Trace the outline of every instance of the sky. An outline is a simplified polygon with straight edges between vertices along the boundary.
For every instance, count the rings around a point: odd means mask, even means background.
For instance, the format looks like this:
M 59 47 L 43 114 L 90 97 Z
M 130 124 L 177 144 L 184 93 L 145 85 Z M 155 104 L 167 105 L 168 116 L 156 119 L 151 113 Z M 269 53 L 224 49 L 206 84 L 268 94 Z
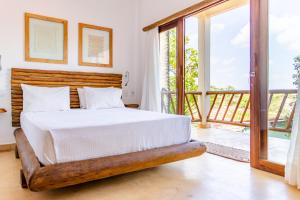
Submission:
M 230 85 L 235 87 L 235 89 L 249 89 L 250 51 L 250 38 L 249 15 L 250 11 L 249 4 L 245 6 L 220 14 L 211 18 L 211 50 L 210 54 L 211 70 L 211 85 L 218 87 L 226 87 Z M 282 5 L 282 0 L 270 0 L 269 7 L 269 89 L 294 89 L 292 74 L 294 73 L 293 58 L 300 55 L 300 11 L 299 13 L 300 4 L 300 0 L 284 0 L 284 8 Z M 196 17 L 189 17 L 186 22 L 186 35 L 190 37 L 191 41 L 189 45 L 191 47 L 198 48 L 198 36 L 197 32 L 198 28 Z

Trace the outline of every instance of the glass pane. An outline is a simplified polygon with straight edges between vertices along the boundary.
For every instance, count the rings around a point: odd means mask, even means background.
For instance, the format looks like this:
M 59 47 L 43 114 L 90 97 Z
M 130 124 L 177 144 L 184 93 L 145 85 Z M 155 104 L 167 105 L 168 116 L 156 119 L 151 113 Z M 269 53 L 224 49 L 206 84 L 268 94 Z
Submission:
M 192 121 L 200 121 L 200 115 L 199 100 L 200 96 L 199 89 L 198 85 L 199 85 L 198 81 L 199 75 L 198 62 L 199 58 L 198 53 L 198 20 L 197 16 L 193 16 L 185 19 L 185 102 L 184 111 L 185 115 L 188 115 L 192 117 Z
M 296 0 L 288 0 L 284 1 L 284 10 L 283 7 L 283 2 L 280 0 L 270 0 L 269 3 L 269 84 L 269 95 L 268 124 L 269 128 L 268 135 L 268 160 L 278 163 L 285 164 L 289 145 L 291 128 L 296 97 L 297 80 L 299 76 L 300 68 L 300 17 L 299 9 L 300 1 Z
M 233 148 L 239 152 L 243 152 L 242 160 L 249 160 L 250 149 L 249 140 L 250 109 L 249 100 L 249 78 L 250 60 L 249 56 L 250 44 L 250 28 L 249 24 L 250 8 L 248 1 L 232 0 L 185 19 L 185 114 L 191 116 L 193 122 L 193 134 L 198 140 Z
M 166 113 L 170 113 L 174 114 L 177 113 L 177 108 L 176 85 L 176 70 L 177 62 L 176 64 L 177 58 L 177 46 L 176 37 L 177 39 L 176 27 L 171 29 L 160 33 L 160 68 L 161 66 L 160 73 L 160 78 L 162 97 L 162 112 Z
M 247 143 L 245 150 L 250 151 L 249 143 L 249 139 L 243 136 L 245 135 L 249 136 L 250 112 L 250 108 L 249 101 L 250 97 L 249 93 L 250 83 L 249 79 L 250 61 L 250 12 L 250 6 L 248 1 L 232 1 L 215 9 L 210 20 L 210 27 L 211 31 L 210 38 L 210 90 L 214 92 L 210 96 L 210 106 L 214 105 L 209 116 L 209 120 L 213 120 L 219 122 L 218 127 L 225 128 L 238 133 L 235 138 L 239 138 L 241 144 Z M 233 146 L 238 146 L 236 141 L 232 140 Z M 247 139 L 247 142 L 241 141 Z

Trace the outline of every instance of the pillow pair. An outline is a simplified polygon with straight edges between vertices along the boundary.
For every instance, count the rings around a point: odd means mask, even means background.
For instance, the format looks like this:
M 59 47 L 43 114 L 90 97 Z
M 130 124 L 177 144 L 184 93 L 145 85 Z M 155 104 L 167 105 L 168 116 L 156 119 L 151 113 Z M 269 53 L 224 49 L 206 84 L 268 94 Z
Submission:
M 80 101 L 80 107 L 84 109 L 98 109 L 115 108 L 124 107 L 124 105 L 121 99 L 122 94 L 122 90 L 118 88 L 112 88 L 114 87 L 108 88 L 97 88 L 86 87 L 82 88 L 77 89 Z
M 70 87 L 42 87 L 20 84 L 23 91 L 23 112 L 36 112 L 59 111 L 63 111 L 70 110 Z M 122 90 L 117 88 L 94 88 L 84 87 L 82 90 L 78 89 L 78 93 L 79 95 L 81 108 L 94 109 L 114 108 L 121 107 L 125 107 L 121 99 Z

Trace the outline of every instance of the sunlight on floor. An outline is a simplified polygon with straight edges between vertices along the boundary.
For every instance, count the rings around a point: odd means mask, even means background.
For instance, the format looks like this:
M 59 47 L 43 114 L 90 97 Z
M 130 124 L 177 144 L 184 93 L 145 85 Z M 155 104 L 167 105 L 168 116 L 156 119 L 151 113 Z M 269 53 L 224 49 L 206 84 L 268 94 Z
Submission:
M 155 199 L 164 200 L 230 200 L 234 199 L 253 200 L 272 200 L 276 199 L 285 200 L 295 200 L 300 198 L 300 192 L 285 183 L 282 177 L 258 170 L 250 168 L 249 164 L 238 162 L 209 154 L 206 153 L 202 156 L 170 164 L 155 168 L 96 181 L 62 189 L 40 192 L 31 192 L 27 189 L 21 189 L 19 182 L 19 178 L 20 160 L 14 159 L 14 152 L 2 152 L 0 155 L 0 186 L 1 200 L 19 200 L 23 199 L 30 200 L 48 200 L 52 199 L 75 200 L 100 199 L 107 200 L 114 200 L 118 199 L 127 200 L 151 200 Z
M 201 141 L 205 142 L 209 142 L 222 145 L 227 146 L 234 148 L 245 150 L 250 152 L 250 138 L 249 134 L 247 134 L 237 129 L 235 130 L 224 129 L 212 127 L 213 128 L 203 129 L 198 128 L 195 126 L 193 126 L 192 131 L 192 137 Z M 289 145 L 289 140 L 271 137 L 268 138 L 269 146 L 269 160 L 280 163 L 285 164 L 287 156 Z

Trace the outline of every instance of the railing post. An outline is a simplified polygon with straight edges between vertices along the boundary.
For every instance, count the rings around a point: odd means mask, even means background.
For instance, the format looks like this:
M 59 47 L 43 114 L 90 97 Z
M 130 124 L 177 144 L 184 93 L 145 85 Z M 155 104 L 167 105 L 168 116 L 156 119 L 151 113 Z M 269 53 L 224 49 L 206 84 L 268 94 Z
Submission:
M 202 120 L 200 124 L 199 125 L 200 128 L 207 128 L 210 126 L 207 122 L 207 116 L 209 111 L 210 105 L 210 99 L 208 95 L 207 96 L 207 91 L 209 91 L 210 87 L 210 18 L 202 14 L 203 15 L 198 15 L 198 32 L 199 38 L 198 36 L 199 49 L 198 53 L 199 59 L 199 77 L 198 79 L 199 89 L 202 94 L 199 98 L 200 107 L 200 111 L 202 116 Z

